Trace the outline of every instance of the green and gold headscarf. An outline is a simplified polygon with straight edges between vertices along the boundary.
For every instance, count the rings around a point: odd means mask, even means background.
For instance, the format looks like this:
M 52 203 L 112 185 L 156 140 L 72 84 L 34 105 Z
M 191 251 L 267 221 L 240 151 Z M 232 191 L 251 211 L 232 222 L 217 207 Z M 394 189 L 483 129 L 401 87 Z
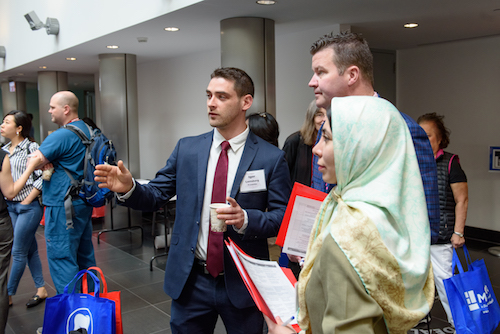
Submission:
M 309 329 L 309 318 L 305 301 L 305 291 L 317 256 L 325 236 L 330 234 L 344 253 L 361 279 L 367 292 L 375 299 L 384 311 L 384 318 L 390 333 L 405 333 L 427 314 L 432 306 L 434 295 L 434 286 L 430 261 L 430 231 L 423 185 L 411 136 L 403 117 L 392 104 L 382 98 L 365 96 L 352 96 L 332 99 L 332 133 L 337 181 L 337 185 L 324 200 L 311 234 L 304 266 L 299 278 L 299 324 L 304 329 Z

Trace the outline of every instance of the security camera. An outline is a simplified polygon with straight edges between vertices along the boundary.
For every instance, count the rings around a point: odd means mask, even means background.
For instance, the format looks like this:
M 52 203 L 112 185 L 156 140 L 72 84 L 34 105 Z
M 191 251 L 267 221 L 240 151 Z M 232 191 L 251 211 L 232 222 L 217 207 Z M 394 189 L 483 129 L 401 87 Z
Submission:
M 45 26 L 47 34 L 50 35 L 58 35 L 59 31 L 59 23 L 57 19 L 55 18 L 47 18 Z
M 31 29 L 34 30 L 38 30 L 45 26 L 44 25 L 43 23 L 38 17 L 34 11 L 32 11 L 27 14 L 24 15 L 29 24 Z

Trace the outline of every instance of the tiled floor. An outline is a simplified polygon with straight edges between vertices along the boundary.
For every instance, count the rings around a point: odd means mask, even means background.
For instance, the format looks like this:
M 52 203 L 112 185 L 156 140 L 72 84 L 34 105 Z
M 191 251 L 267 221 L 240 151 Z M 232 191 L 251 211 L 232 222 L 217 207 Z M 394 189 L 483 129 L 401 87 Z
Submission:
M 171 299 L 163 292 L 164 269 L 167 257 L 161 257 L 154 261 L 154 270 L 150 271 L 149 266 L 151 257 L 164 251 L 163 249 L 158 250 L 154 248 L 150 222 L 142 221 L 140 213 L 132 211 L 131 219 L 132 225 L 142 225 L 144 229 L 144 237 L 142 241 L 140 229 L 134 229 L 130 231 L 124 231 L 104 233 L 100 236 L 100 244 L 97 243 L 97 235 L 101 229 L 110 227 L 109 221 L 104 222 L 101 218 L 94 221 L 94 245 L 97 264 L 103 271 L 106 277 L 109 291 L 121 290 L 123 327 L 125 334 L 153 334 L 170 333 L 169 320 Z M 25 308 L 25 304 L 35 291 L 29 270 L 26 270 L 19 286 L 18 292 L 13 299 L 14 305 L 10 310 L 6 334 L 35 334 L 37 328 L 41 326 L 43 321 L 45 303 L 30 309 Z M 487 250 L 492 245 L 484 242 L 468 239 L 467 243 L 473 259 L 484 258 L 496 296 L 500 298 L 500 258 L 490 255 Z M 431 311 L 432 319 L 430 327 L 435 334 L 453 333 L 453 329 L 448 324 L 441 305 L 438 300 Z M 47 288 L 50 296 L 55 294 L 47 263 L 45 245 L 42 226 L 37 233 L 37 237 L 44 273 Z M 127 227 L 127 210 L 120 208 L 114 211 L 114 228 Z M 421 326 L 407 333 L 427 333 L 427 326 Z M 216 334 L 225 334 L 224 326 L 219 322 L 216 329 Z M 500 333 L 499 329 L 494 333 Z

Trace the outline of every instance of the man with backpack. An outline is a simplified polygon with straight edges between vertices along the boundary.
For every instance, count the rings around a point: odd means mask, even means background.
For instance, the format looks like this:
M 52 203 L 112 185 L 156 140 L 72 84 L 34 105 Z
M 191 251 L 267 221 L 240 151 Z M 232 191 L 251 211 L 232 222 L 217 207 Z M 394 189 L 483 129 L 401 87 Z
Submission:
M 32 154 L 32 159 L 37 159 L 38 167 L 47 170 L 53 167 L 54 171 L 50 180 L 44 180 L 42 193 L 43 203 L 46 207 L 45 214 L 45 233 L 48 262 L 51 276 L 58 294 L 62 293 L 65 287 L 80 270 L 96 265 L 92 240 L 92 228 L 91 217 L 93 208 L 78 196 L 78 190 L 71 186 L 70 174 L 75 181 L 83 179 L 86 147 L 78 135 L 66 127 L 68 124 L 78 127 L 87 137 L 91 138 L 90 128 L 78 117 L 78 99 L 73 92 L 61 91 L 51 96 L 49 113 L 52 117 L 52 121 L 62 127 L 49 135 L 43 142 L 38 150 Z

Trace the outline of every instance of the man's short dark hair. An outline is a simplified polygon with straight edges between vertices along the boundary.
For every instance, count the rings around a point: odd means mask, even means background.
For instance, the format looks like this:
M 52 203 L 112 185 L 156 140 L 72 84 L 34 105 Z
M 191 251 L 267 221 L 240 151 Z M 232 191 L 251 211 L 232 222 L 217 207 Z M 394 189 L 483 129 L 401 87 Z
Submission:
M 246 72 L 240 69 L 231 67 L 217 68 L 211 75 L 211 79 L 216 78 L 223 78 L 234 82 L 234 88 L 238 96 L 241 97 L 250 94 L 253 98 L 254 94 L 254 85 L 252 80 Z
M 339 75 L 343 75 L 346 69 L 350 66 L 354 65 L 359 68 L 364 78 L 370 82 L 373 86 L 374 82 L 373 73 L 373 56 L 369 48 L 367 41 L 360 34 L 349 32 L 343 32 L 334 35 L 332 31 L 332 33 L 325 35 L 316 41 L 310 48 L 310 53 L 313 55 L 322 50 L 330 46 L 334 51 L 334 56 L 333 61 L 339 72 Z

